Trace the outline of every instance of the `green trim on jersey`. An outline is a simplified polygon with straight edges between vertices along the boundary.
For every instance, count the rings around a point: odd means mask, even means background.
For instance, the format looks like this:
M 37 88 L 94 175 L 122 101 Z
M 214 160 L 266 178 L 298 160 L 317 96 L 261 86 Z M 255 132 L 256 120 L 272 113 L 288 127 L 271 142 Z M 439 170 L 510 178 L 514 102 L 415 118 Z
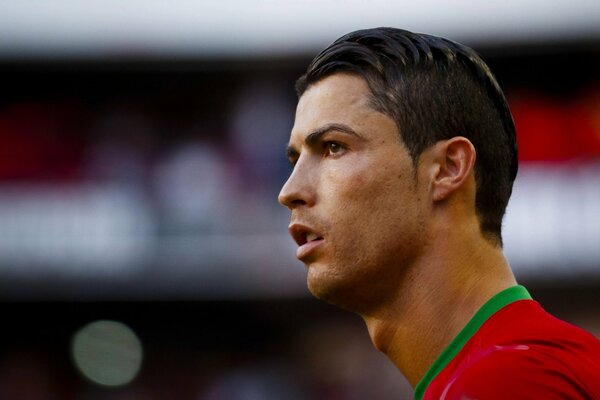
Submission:
M 531 299 L 529 292 L 522 285 L 517 285 L 504 290 L 495 295 L 483 305 L 433 363 L 415 388 L 415 400 L 421 400 L 428 386 L 434 379 L 450 362 L 460 351 L 463 347 L 488 319 L 499 310 L 509 304 L 519 300 Z

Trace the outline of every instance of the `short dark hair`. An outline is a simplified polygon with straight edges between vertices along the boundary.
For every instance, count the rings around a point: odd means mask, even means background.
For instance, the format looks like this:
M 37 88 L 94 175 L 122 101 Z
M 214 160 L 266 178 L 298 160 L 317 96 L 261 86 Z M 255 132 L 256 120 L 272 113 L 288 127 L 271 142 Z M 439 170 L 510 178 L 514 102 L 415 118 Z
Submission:
M 416 166 L 421 153 L 436 142 L 458 136 L 464 136 L 472 142 L 477 152 L 475 169 L 476 185 L 476 209 L 482 234 L 497 245 L 502 246 L 501 226 L 518 168 L 515 128 L 506 99 L 491 71 L 475 51 L 465 46 L 447 39 L 393 28 L 376 28 L 357 31 L 344 35 L 318 54 L 309 65 L 307 71 L 296 83 L 296 90 L 299 97 L 313 84 L 333 74 L 343 72 L 357 74 L 365 79 L 372 93 L 372 104 L 375 109 L 391 117 L 397 124 L 401 138 L 409 151 Z

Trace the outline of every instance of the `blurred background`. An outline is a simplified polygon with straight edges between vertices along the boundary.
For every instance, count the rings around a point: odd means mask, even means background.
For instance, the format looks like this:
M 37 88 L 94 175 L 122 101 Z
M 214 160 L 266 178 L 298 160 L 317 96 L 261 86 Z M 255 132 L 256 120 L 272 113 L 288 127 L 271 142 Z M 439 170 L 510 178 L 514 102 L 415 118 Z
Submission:
M 392 26 L 445 36 L 474 47 L 485 57 L 507 94 L 517 126 L 521 166 L 505 222 L 505 250 L 519 280 L 553 313 L 600 336 L 600 2 L 593 0 L 528 0 L 495 2 L 426 0 L 421 2 L 349 1 L 266 1 L 55 0 L 51 2 L 0 0 L 0 316 L 0 399 L 38 400 L 55 399 L 408 399 L 413 397 L 410 387 L 385 357 L 373 349 L 360 318 L 313 300 L 305 287 L 305 269 L 294 257 L 294 244 L 287 234 L 288 212 L 277 204 L 276 196 L 289 171 L 284 153 L 293 119 L 296 100 L 293 84 L 315 53 L 346 32 L 366 27 Z

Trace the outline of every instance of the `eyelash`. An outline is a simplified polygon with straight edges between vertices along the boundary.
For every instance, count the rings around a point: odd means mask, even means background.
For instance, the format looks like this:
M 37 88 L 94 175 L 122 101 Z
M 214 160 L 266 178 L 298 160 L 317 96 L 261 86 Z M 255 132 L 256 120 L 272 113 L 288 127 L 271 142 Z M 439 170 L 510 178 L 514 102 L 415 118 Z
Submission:
M 323 142 L 323 152 L 325 157 L 336 157 L 341 155 L 346 150 L 345 146 L 337 142 L 331 141 Z M 291 159 L 289 163 L 290 170 L 293 170 L 298 160 L 296 159 Z M 332 152 L 332 146 L 335 146 L 336 150 L 335 152 Z
M 345 149 L 345 147 L 337 142 L 327 141 L 328 142 L 324 142 L 323 147 L 324 145 L 324 151 L 326 156 L 331 157 L 339 156 L 341 151 L 342 153 Z M 334 151 L 332 151 L 332 147 L 333 148 L 337 149 Z

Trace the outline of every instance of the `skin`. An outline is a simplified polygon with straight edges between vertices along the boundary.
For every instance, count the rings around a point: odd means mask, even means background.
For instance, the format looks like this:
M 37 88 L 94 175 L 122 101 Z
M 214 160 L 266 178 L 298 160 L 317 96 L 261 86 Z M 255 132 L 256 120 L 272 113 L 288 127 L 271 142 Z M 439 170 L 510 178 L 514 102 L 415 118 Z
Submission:
M 314 232 L 319 238 L 308 252 L 300 250 L 299 257 L 307 267 L 307 281 L 310 291 L 317 297 L 358 314 L 364 319 L 374 346 L 386 354 L 414 387 L 435 359 L 483 304 L 498 292 L 516 284 L 502 251 L 481 235 L 475 208 L 475 149 L 467 139 L 459 136 L 437 143 L 424 151 L 415 166 L 399 135 L 399 129 L 391 118 L 370 107 L 370 91 L 365 81 L 357 75 L 337 73 L 310 86 L 299 101 L 287 152 L 294 167 L 279 196 L 279 202 L 291 210 L 291 228 Z

